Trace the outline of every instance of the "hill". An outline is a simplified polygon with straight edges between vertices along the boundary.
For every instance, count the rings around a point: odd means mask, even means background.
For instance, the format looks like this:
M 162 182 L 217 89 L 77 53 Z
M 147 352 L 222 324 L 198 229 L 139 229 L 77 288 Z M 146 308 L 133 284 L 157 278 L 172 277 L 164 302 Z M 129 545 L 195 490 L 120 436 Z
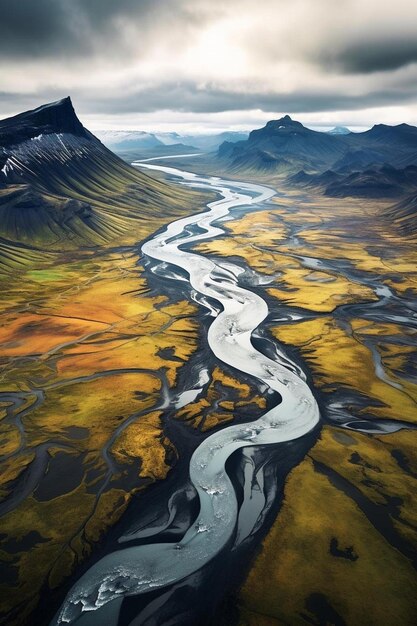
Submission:
M 386 210 L 385 213 L 386 217 L 397 226 L 398 230 L 405 236 L 413 236 L 417 235 L 417 193 L 410 195 Z
M 326 196 L 337 198 L 352 197 L 371 199 L 392 200 L 397 199 L 396 203 L 387 209 L 382 207 L 380 212 L 405 236 L 415 236 L 417 232 L 417 165 L 412 165 L 399 169 L 386 164 L 380 167 L 370 168 L 358 172 L 346 173 L 329 170 L 321 174 L 308 174 L 303 170 L 286 178 L 291 186 L 316 190 Z
M 380 198 L 398 198 L 409 192 L 417 189 L 417 166 L 412 165 L 402 169 L 397 169 L 389 165 L 385 165 L 377 169 L 367 169 L 361 172 L 357 172 L 341 177 L 329 182 L 325 192 L 327 196 L 341 197 L 345 197 L 349 196 L 353 197 Z
M 321 174 L 308 174 L 303 170 L 289 177 L 288 181 L 292 184 L 306 188 L 313 188 L 321 190 L 325 195 L 333 197 L 356 197 L 389 199 L 402 197 L 407 194 L 417 190 L 417 166 L 411 165 L 401 169 L 397 169 L 386 164 L 381 167 L 369 168 L 359 172 L 345 173 L 329 170 Z
M 362 171 L 350 173 L 328 170 L 320 174 L 308 174 L 303 170 L 287 178 L 289 182 L 300 187 L 320 189 L 326 196 L 340 197 L 389 198 L 399 198 L 417 189 L 417 166 L 411 165 L 399 170 L 386 164 L 380 167 L 369 168 Z

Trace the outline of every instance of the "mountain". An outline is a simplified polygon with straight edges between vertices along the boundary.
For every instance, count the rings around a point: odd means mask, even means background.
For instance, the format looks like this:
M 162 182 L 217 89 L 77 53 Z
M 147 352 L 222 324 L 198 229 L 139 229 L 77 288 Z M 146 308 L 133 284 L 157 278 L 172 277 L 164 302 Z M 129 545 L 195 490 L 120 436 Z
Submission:
M 242 169 L 276 173 L 285 173 L 292 174 L 300 170 L 311 173 L 321 173 L 327 170 L 350 172 L 361 171 L 366 168 L 388 164 L 400 169 L 417 163 L 417 128 L 406 124 L 396 126 L 376 125 L 369 130 L 359 133 L 326 133 L 310 130 L 287 115 L 277 120 L 271 120 L 262 128 L 251 132 L 247 140 L 235 143 L 225 142 L 219 147 L 218 156 L 228 168 L 234 171 Z
M 337 126 L 332 129 L 328 131 L 327 130 L 327 134 L 334 135 L 346 135 L 351 133 L 350 129 L 344 126 Z
M 24 265 L 25 259 L 31 259 L 42 251 L 65 250 L 87 245 L 91 246 L 103 244 L 124 233 L 134 232 L 149 225 L 151 219 L 178 214 L 180 208 L 184 203 L 184 193 L 146 175 L 127 164 L 108 149 L 82 125 L 75 113 L 70 98 L 64 99 L 0 121 L 0 264 L 9 267 Z
M 341 157 L 345 150 L 345 146 L 341 138 L 333 136 L 306 128 L 299 122 L 293 120 L 287 115 L 282 118 L 268 122 L 265 127 L 252 131 L 247 140 L 233 144 L 226 142 L 221 145 L 217 155 L 230 164 L 231 169 L 243 168 L 280 171 L 284 172 L 302 168 L 312 171 L 317 171 L 325 169 Z
M 381 145 L 386 146 L 387 142 L 392 142 L 396 146 L 404 147 L 408 146 L 415 149 L 415 143 L 417 139 L 417 127 L 404 123 L 392 126 L 383 124 L 379 124 L 375 125 L 370 129 L 361 133 L 356 133 L 349 137 L 350 140 L 355 141 L 353 140 L 365 141 L 374 146 Z
M 31 139 L 40 140 L 43 132 L 46 135 L 56 132 L 67 133 L 77 137 L 90 138 L 93 136 L 82 125 L 75 114 L 70 98 L 68 97 L 56 102 L 50 103 L 37 108 L 0 121 L 0 148 L 4 148 L 8 145 L 17 145 Z
M 174 145 L 182 142 L 183 141 L 183 137 L 181 135 L 176 132 L 156 132 L 152 134 L 164 145 Z

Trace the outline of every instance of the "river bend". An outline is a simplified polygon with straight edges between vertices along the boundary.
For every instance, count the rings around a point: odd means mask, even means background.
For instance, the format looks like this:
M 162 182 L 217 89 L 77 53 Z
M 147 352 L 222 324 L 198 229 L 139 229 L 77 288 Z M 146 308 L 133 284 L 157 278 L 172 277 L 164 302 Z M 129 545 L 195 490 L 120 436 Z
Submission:
M 105 624 L 117 624 L 118 607 L 125 596 L 141 594 L 179 581 L 199 570 L 229 544 L 234 535 L 239 511 L 235 491 L 224 466 L 234 451 L 246 447 L 292 441 L 305 435 L 315 427 L 319 420 L 319 409 L 302 371 L 288 356 L 277 342 L 274 361 L 257 350 L 252 343 L 252 334 L 268 315 L 268 305 L 262 297 L 239 284 L 242 268 L 228 260 L 215 260 L 188 249 L 190 245 L 225 234 L 221 223 L 234 208 L 249 210 L 269 200 L 276 192 L 263 186 L 202 176 L 155 164 L 141 163 L 140 167 L 163 172 L 191 187 L 216 191 L 221 198 L 208 204 L 206 211 L 174 221 L 142 245 L 142 254 L 160 265 L 159 276 L 164 270 L 168 281 L 176 278 L 171 268 L 179 268 L 186 272 L 191 287 L 199 295 L 198 302 L 209 310 L 214 319 L 209 326 L 207 340 L 215 357 L 236 370 L 260 381 L 281 398 L 278 404 L 252 423 L 227 427 L 207 437 L 196 449 L 190 461 L 190 479 L 198 494 L 200 505 L 199 515 L 180 541 L 175 543 L 157 543 L 123 548 L 105 556 L 91 567 L 73 586 L 52 623 L 57 624 L 75 623 L 81 626 L 93 624 L 91 611 L 103 615 L 99 609 L 109 603 Z

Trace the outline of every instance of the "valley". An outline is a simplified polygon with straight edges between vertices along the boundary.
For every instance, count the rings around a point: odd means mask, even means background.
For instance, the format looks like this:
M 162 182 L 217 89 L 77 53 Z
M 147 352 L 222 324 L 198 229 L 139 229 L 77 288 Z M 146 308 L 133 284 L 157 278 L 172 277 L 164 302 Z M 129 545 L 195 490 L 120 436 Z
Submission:
M 252 136 L 214 152 L 128 164 L 106 149 L 78 120 L 66 99 L 0 124 L 3 157 L 0 196 L 2 262 L 0 407 L 2 411 L 1 432 L 1 620 L 9 625 L 74 623 L 80 626 L 154 624 L 264 626 L 287 624 L 413 624 L 416 610 L 416 532 L 417 342 L 415 213 L 411 207 L 414 181 L 410 149 L 402 143 L 392 165 L 360 170 L 358 191 L 337 172 L 338 193 L 328 193 L 329 177 L 321 171 L 346 154 L 340 136 L 313 137 L 316 153 L 295 139 L 296 159 L 284 149 L 273 169 L 251 146 Z M 271 124 L 273 132 L 305 134 L 288 116 Z M 388 176 L 398 192 L 372 194 Z M 267 141 L 276 161 L 277 145 L 265 130 L 254 137 Z M 312 158 L 321 170 L 299 173 Z

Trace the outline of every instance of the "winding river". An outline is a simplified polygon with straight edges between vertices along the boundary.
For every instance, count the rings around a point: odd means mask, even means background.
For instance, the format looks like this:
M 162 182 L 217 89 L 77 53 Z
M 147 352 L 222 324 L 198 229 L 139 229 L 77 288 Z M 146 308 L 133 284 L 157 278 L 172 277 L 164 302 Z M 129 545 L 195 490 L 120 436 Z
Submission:
M 238 516 L 238 503 L 233 486 L 224 466 L 234 451 L 245 447 L 292 441 L 310 432 L 319 421 L 319 409 L 303 373 L 278 344 L 274 361 L 259 351 L 252 344 L 252 334 L 268 315 L 268 305 L 262 297 L 239 284 L 243 269 L 227 260 L 219 261 L 188 250 L 189 245 L 224 234 L 221 224 L 235 208 L 249 210 L 269 200 L 276 193 L 267 187 L 203 176 L 160 165 L 140 163 L 140 167 L 160 171 L 191 187 L 215 191 L 221 198 L 208 204 L 207 211 L 176 220 L 143 244 L 141 253 L 160 265 L 160 272 L 165 270 L 167 279 L 176 278 L 169 268 L 177 267 L 186 272 L 190 285 L 197 294 L 199 303 L 207 308 L 214 318 L 209 327 L 207 339 L 211 350 L 217 359 L 261 382 L 281 398 L 280 402 L 253 423 L 227 427 L 207 437 L 196 449 L 190 461 L 190 479 L 198 494 L 200 505 L 199 515 L 180 541 L 175 543 L 158 543 L 123 548 L 108 554 L 92 566 L 72 587 L 52 624 L 75 623 L 80 626 L 103 624 L 103 614 L 99 609 L 107 604 L 105 625 L 117 624 L 118 608 L 123 598 L 168 586 L 198 571 L 228 545 L 234 534 Z M 94 614 L 102 617 L 94 622 Z

